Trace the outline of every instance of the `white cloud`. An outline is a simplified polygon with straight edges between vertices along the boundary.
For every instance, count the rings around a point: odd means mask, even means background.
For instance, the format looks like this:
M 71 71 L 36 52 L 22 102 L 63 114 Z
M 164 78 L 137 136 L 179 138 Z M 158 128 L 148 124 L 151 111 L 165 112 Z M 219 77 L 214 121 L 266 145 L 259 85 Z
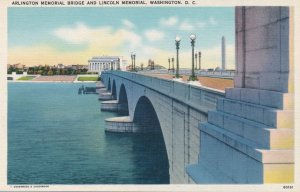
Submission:
M 172 16 L 168 18 L 163 18 L 160 20 L 160 24 L 163 26 L 175 26 L 173 25 L 177 24 L 178 20 L 178 18 L 174 16 Z
M 214 17 L 210 17 L 209 20 L 208 20 L 211 25 L 216 25 L 217 23 L 216 19 Z
M 125 19 L 123 20 L 122 21 L 123 25 L 129 28 L 130 29 L 134 28 L 135 27 L 134 23 L 133 23 L 130 21 L 126 19 Z
M 23 64 L 31 65 L 46 64 L 56 64 L 59 62 L 66 64 L 73 64 L 75 63 L 86 64 L 88 59 L 94 56 L 101 55 L 121 55 L 130 62 L 130 51 L 136 51 L 137 57 L 137 64 L 143 63 L 147 65 L 148 59 L 154 59 L 155 63 L 168 67 L 168 58 L 177 56 L 175 50 L 165 50 L 157 46 L 149 46 L 146 41 L 142 43 L 142 38 L 138 34 L 133 32 L 125 27 L 114 30 L 112 28 L 105 26 L 98 26 L 90 27 L 82 23 L 77 23 L 76 25 L 59 28 L 53 31 L 53 35 L 62 40 L 63 43 L 72 44 L 84 44 L 84 49 L 80 50 L 61 51 L 49 45 L 42 45 L 27 47 L 20 47 L 10 48 L 8 57 L 10 63 L 19 63 L 22 59 Z M 203 68 L 214 68 L 221 65 L 221 46 L 216 46 L 199 50 L 202 52 L 202 64 Z M 186 50 L 180 49 L 179 55 L 180 67 L 183 68 L 191 68 L 191 50 Z M 228 68 L 234 68 L 235 57 L 234 44 L 226 44 L 226 61 Z M 152 29 L 145 32 L 144 36 L 150 40 L 155 41 L 162 40 L 165 36 L 164 32 L 154 29 Z M 204 24 L 195 23 L 195 28 L 188 22 L 182 22 L 182 27 L 186 30 L 192 30 L 204 25 Z M 210 24 L 208 20 L 206 25 Z
M 65 27 L 54 30 L 54 35 L 59 38 L 65 41 L 70 43 L 77 44 L 87 43 L 90 39 L 91 36 L 93 32 L 94 31 L 88 28 L 88 27 L 81 23 L 77 23 L 75 27 Z M 102 29 L 105 30 L 110 30 L 108 29 Z
M 9 49 L 9 63 L 16 63 L 21 62 L 24 64 L 30 66 L 32 65 L 47 64 L 53 65 L 58 63 L 71 64 L 87 64 L 88 59 L 94 56 L 101 55 L 122 55 L 126 57 L 126 54 L 133 50 L 139 50 L 142 46 L 141 41 L 141 37 L 137 34 L 127 29 L 123 28 L 112 30 L 112 28 L 106 26 L 90 27 L 82 23 L 78 23 L 73 26 L 67 26 L 59 28 L 53 31 L 53 35 L 61 40 L 61 44 L 73 44 L 84 45 L 82 49 L 71 50 L 67 51 L 60 51 L 60 47 L 56 47 L 41 44 L 36 46 L 24 47 L 14 47 Z
M 197 23 L 196 24 L 199 29 L 200 29 L 204 28 L 206 25 L 206 23 L 201 21 Z
M 156 41 L 160 40 L 164 37 L 164 33 L 160 31 L 155 29 L 152 29 L 147 31 L 146 30 L 145 35 L 149 41 Z
M 195 29 L 195 26 L 193 25 L 187 21 L 183 21 L 180 25 L 179 28 L 180 30 L 187 31 L 191 31 Z
M 68 43 L 75 44 L 80 44 L 87 43 L 91 46 L 95 46 L 96 47 L 100 46 L 108 48 L 111 47 L 111 48 L 116 47 L 121 47 L 124 43 L 132 48 L 139 46 L 141 44 L 141 40 L 140 36 L 133 32 L 129 30 L 120 28 L 114 32 L 110 27 L 105 26 L 101 26 L 96 28 L 91 28 L 81 23 L 77 23 L 74 27 L 64 27 L 54 30 L 53 34 L 57 37 L 64 41 Z

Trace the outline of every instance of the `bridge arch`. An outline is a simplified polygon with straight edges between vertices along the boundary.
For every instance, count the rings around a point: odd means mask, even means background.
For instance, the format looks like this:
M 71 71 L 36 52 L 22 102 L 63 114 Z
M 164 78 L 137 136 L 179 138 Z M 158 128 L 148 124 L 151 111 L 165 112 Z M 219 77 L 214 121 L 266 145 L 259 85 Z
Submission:
M 169 169 L 170 165 L 169 164 L 169 157 L 167 151 L 167 149 L 162 127 L 160 121 L 156 112 L 155 107 L 147 96 L 141 96 L 138 100 L 138 101 L 135 107 L 133 115 L 133 120 L 134 126 L 138 131 L 136 132 L 147 133 L 145 137 L 153 136 L 156 141 L 155 145 L 157 145 L 156 150 L 159 150 L 157 155 L 161 158 L 161 163 L 159 163 L 160 168 L 159 172 L 165 172 L 160 174 L 165 174 L 168 178 L 168 183 L 170 179 Z
M 111 79 L 110 78 L 108 79 L 108 83 L 107 90 L 110 91 L 111 89 Z
M 139 132 L 159 132 L 161 129 L 159 120 L 156 112 L 153 105 L 149 99 L 145 96 L 141 96 L 138 100 L 137 104 L 136 104 L 133 116 L 133 122 L 140 128 Z
M 127 92 L 125 87 L 124 84 L 121 84 L 120 88 L 119 93 L 118 101 L 119 105 L 118 113 L 121 115 L 128 116 L 129 114 L 128 101 Z
M 117 95 L 116 84 L 115 80 L 113 80 L 112 86 L 111 90 L 112 88 L 112 99 L 117 99 Z

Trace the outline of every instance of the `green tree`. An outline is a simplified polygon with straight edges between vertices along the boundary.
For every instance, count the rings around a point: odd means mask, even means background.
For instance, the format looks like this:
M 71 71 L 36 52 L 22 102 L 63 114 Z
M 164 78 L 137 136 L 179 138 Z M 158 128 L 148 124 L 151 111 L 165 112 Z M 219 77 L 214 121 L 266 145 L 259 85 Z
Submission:
M 53 75 L 53 71 L 50 69 L 47 74 L 47 75 L 52 76 Z

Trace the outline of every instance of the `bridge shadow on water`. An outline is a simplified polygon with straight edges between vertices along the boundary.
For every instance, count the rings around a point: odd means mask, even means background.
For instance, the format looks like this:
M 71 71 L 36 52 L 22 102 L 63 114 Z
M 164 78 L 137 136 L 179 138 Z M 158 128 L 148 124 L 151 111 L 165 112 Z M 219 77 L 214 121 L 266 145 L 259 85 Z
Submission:
M 106 142 L 108 145 L 108 150 L 111 142 L 111 146 L 116 145 L 123 146 L 125 150 L 118 152 L 109 151 L 108 153 L 113 153 L 117 156 L 113 158 L 124 158 L 125 156 L 124 163 L 117 168 L 124 169 L 123 171 L 127 171 L 128 177 L 126 183 L 143 184 L 169 184 L 170 182 L 168 157 L 164 140 L 160 124 L 158 118 L 150 100 L 144 96 L 138 100 L 134 114 L 133 122 L 137 128 L 138 132 L 134 133 L 114 133 L 106 132 L 105 136 Z M 121 107 L 119 111 L 118 115 L 129 115 L 128 110 L 128 104 L 126 91 L 122 85 L 121 87 L 119 102 Z M 124 178 L 119 181 L 112 181 L 114 182 L 124 182 Z M 121 167 L 126 165 L 129 167 Z
M 142 184 L 170 184 L 169 175 L 169 168 L 167 154 L 164 144 L 163 138 L 162 134 L 156 133 L 115 133 L 111 133 L 107 132 L 105 135 L 105 139 L 107 144 L 111 143 L 113 145 L 120 145 L 124 147 L 124 150 L 116 152 L 111 149 L 107 153 L 114 154 L 114 158 L 122 158 L 123 164 L 117 165 L 116 169 L 123 169 L 122 171 L 127 171 L 126 175 L 126 179 L 114 176 L 116 170 L 111 171 L 110 173 L 113 180 L 108 180 L 107 183 L 111 183 Z M 107 148 L 109 149 L 109 145 Z

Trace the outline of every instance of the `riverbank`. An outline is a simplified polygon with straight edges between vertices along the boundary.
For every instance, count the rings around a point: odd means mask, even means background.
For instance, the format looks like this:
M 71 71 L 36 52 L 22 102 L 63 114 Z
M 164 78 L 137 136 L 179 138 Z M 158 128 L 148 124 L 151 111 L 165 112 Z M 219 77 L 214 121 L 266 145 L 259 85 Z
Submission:
M 61 83 L 96 83 L 98 79 L 98 75 L 94 76 L 88 75 L 87 76 L 81 75 L 57 75 L 53 76 L 36 76 L 35 78 L 29 79 L 24 78 L 26 79 L 22 80 L 24 79 L 18 80 L 20 79 L 12 80 L 8 80 L 8 82 L 21 83 Z M 23 76 L 25 77 L 27 76 Z

